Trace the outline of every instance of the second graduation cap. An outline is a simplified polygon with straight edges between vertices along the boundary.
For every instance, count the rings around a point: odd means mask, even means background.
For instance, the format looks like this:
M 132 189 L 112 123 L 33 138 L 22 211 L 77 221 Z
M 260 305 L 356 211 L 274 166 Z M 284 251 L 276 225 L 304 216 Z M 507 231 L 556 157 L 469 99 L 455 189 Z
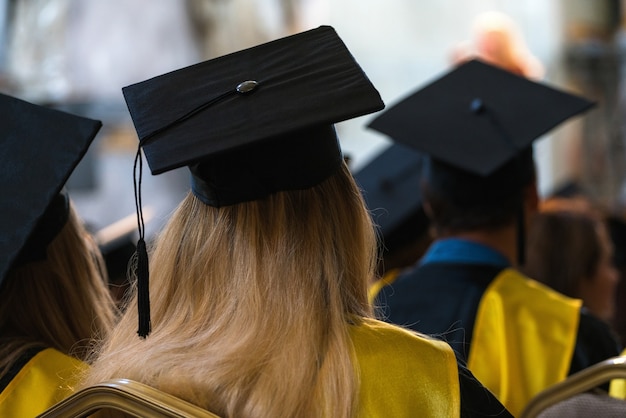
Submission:
M 33 104 L 0 93 L 0 141 L 2 145 L 0 156 L 0 185 L 3 195 L 0 203 L 0 282 L 17 259 L 31 261 L 45 258 L 46 247 L 67 220 L 67 196 L 60 193 L 66 181 L 87 150 L 101 126 L 101 122 Z M 44 217 L 47 223 L 40 222 Z
M 190 166 L 193 174 L 192 191 L 208 205 L 221 206 L 257 199 L 277 191 L 311 187 L 327 177 L 338 167 L 342 159 L 333 127 L 334 123 L 380 110 L 384 105 L 378 93 L 332 27 L 324 26 L 319 28 L 284 38 L 188 67 L 124 88 L 123 92 L 148 163 L 154 175 L 185 165 Z
M 532 145 L 533 141 L 565 120 L 590 108 L 594 104 L 585 99 L 515 75 L 474 59 L 458 67 L 392 106 L 370 123 L 369 127 L 391 137 L 395 141 L 408 145 L 429 155 L 434 159 L 475 175 L 488 176 Z

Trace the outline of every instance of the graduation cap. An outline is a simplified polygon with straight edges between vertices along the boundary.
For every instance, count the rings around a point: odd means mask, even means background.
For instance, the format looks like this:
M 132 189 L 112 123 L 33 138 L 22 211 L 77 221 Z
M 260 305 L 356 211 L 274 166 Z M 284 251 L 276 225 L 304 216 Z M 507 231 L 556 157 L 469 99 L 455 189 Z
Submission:
M 477 60 L 473 60 L 459 66 L 395 104 L 371 122 L 368 127 L 390 136 L 394 140 L 429 155 L 427 175 L 429 182 L 437 182 L 442 190 L 451 190 L 457 203 L 481 201 L 496 203 L 501 196 L 527 184 L 535 176 L 532 155 L 532 143 L 538 138 L 565 120 L 592 107 L 593 103 L 585 99 L 524 78 Z M 523 211 L 520 207 L 518 218 L 518 262 L 523 263 L 524 234 L 523 229 Z
M 423 155 L 408 147 L 401 144 L 393 144 L 374 158 L 370 163 L 354 174 L 355 179 L 362 191 L 363 196 L 370 211 L 373 221 L 380 229 L 384 242 L 386 251 L 393 252 L 416 239 L 428 230 L 428 219 L 423 209 L 420 189 Z
M 124 88 L 123 92 L 144 153 L 153 175 L 187 165 L 192 173 L 192 192 L 207 205 L 219 207 L 262 198 L 279 191 L 310 188 L 327 178 L 342 165 L 342 157 L 333 124 L 382 109 L 384 105 L 378 93 L 332 27 L 323 26 L 314 29 L 187 67 Z M 143 237 L 140 219 L 139 268 L 142 276 L 148 274 L 142 241 Z M 145 310 L 140 307 L 140 336 L 146 336 L 150 325 Z M 147 303 L 146 280 L 139 280 L 139 305 Z M 139 189 L 136 206 L 141 209 Z M 139 169 L 141 173 L 141 159 L 138 152 Z
M 0 181 L 3 197 L 0 202 L 0 281 L 4 278 L 11 267 L 20 263 L 44 259 L 47 246 L 58 233 L 67 220 L 69 204 L 67 195 L 61 191 L 70 174 L 84 155 L 101 126 L 101 122 L 29 103 L 0 93 L 0 139 L 2 146 L 0 157 Z
M 469 173 L 485 177 L 493 173 L 532 145 L 533 141 L 567 119 L 587 110 L 594 105 L 591 101 L 515 75 L 509 72 L 476 60 L 472 60 L 456 68 L 395 104 L 371 122 L 369 127 L 389 136 L 395 141 L 408 145 L 427 154 L 432 158 Z
M 196 174 L 211 181 L 196 182 L 194 190 L 208 205 L 221 206 L 259 198 L 276 191 L 310 187 L 329 176 L 341 160 L 332 124 L 379 110 L 384 107 L 379 95 L 332 27 L 324 26 L 174 71 L 124 88 L 123 92 L 148 163 L 154 175 L 185 165 L 194 167 L 197 162 L 209 160 L 211 164 Z

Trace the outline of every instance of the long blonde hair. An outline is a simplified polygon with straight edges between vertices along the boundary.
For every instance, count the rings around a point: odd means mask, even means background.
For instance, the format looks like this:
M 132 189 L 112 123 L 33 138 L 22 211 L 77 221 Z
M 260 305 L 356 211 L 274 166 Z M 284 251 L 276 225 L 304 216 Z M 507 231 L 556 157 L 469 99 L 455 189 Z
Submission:
M 114 304 L 107 288 L 101 255 L 96 246 L 85 230 L 71 203 L 68 220 L 60 232 L 48 246 L 46 260 L 28 263 L 10 270 L 0 291 L 0 375 L 4 375 L 15 361 L 29 348 L 37 346 L 55 349 L 83 360 L 91 350 L 91 346 L 96 338 L 100 339 L 112 328 L 115 318 Z
M 376 250 L 374 231 L 360 194 L 345 164 L 335 175 L 311 189 L 276 193 L 264 199 L 221 208 L 208 207 L 191 194 L 183 201 L 157 241 L 151 260 L 152 334 L 142 341 L 136 334 L 137 319 L 135 298 L 94 363 L 84 384 L 88 385 L 116 377 L 138 380 L 180 397 L 225 417 L 351 417 L 356 413 L 358 386 L 348 331 L 349 324 L 372 315 L 367 299 L 367 283 L 374 271 Z

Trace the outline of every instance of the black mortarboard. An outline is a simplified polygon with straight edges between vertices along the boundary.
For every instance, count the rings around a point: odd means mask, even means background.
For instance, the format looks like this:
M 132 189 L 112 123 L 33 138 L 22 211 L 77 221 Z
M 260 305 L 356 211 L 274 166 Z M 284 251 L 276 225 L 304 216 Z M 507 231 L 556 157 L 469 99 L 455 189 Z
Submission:
M 0 203 L 0 281 L 4 278 L 8 270 L 16 260 L 26 261 L 45 258 L 45 248 L 59 231 L 67 218 L 68 202 L 66 193 L 60 193 L 66 181 L 87 150 L 101 126 L 101 122 L 29 103 L 0 93 L 0 138 L 2 145 L 0 156 L 0 184 L 2 184 L 3 196 Z
M 354 176 L 361 190 L 372 217 L 373 222 L 379 227 L 383 237 L 386 249 L 392 251 L 408 242 L 415 240 L 428 229 L 428 219 L 422 207 L 420 185 L 423 157 L 420 153 L 406 146 L 399 144 L 393 144 L 382 152 L 367 165 L 357 172 Z
M 309 188 L 329 177 L 342 164 L 342 155 L 334 128 L 334 123 L 380 110 L 384 105 L 378 93 L 332 27 L 324 26 L 165 74 L 124 88 L 123 92 L 144 153 L 153 175 L 186 165 L 192 170 L 192 192 L 207 205 L 219 207 L 262 198 L 278 191 Z M 147 280 L 147 261 L 141 216 L 139 212 L 140 238 L 138 245 L 138 279 L 139 335 L 146 336 L 149 332 L 149 312 Z M 139 187 L 136 196 L 139 211 L 141 194 Z
M 590 108 L 594 104 L 585 99 L 526 79 L 474 59 L 458 67 L 392 106 L 370 123 L 369 127 L 390 136 L 394 140 L 415 148 L 429 155 L 434 159 L 470 173 L 482 176 L 489 175 L 532 145 L 533 141 L 565 120 Z
M 194 192 L 208 204 L 218 206 L 256 199 L 276 191 L 310 187 L 330 175 L 341 160 L 332 124 L 379 110 L 384 107 L 381 98 L 334 30 L 325 26 L 204 62 L 125 87 L 123 91 L 146 158 L 153 174 L 158 174 L 184 165 L 193 166 L 196 162 L 210 160 L 199 170 L 194 170 Z M 206 180 L 199 182 L 197 176 Z

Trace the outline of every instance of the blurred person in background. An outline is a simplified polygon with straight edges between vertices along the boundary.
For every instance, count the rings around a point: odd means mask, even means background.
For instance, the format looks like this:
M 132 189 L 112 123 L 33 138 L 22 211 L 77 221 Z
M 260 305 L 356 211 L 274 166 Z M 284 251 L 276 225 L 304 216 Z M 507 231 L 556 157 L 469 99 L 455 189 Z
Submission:
M 615 312 L 615 291 L 619 281 L 619 275 L 614 263 L 614 248 L 605 219 L 600 211 L 595 209 L 586 200 L 576 199 L 553 198 L 542 202 L 539 213 L 532 220 L 527 247 L 527 257 L 524 271 L 537 280 L 546 284 L 565 295 L 583 300 L 583 305 L 591 315 L 609 324 L 613 319 Z
M 614 256 L 613 245 L 604 219 L 600 211 L 593 208 L 587 200 L 580 198 L 569 199 L 553 198 L 542 203 L 539 213 L 532 218 L 527 245 L 527 257 L 523 270 L 530 277 L 569 297 L 581 299 L 583 304 L 580 321 L 593 324 L 588 326 L 580 325 L 579 330 L 605 328 L 606 332 L 587 335 L 579 332 L 577 348 L 573 356 L 601 360 L 608 353 L 619 353 L 621 345 L 610 326 L 616 310 L 616 290 L 619 280 L 619 274 L 614 264 Z
M 516 267 L 523 265 L 528 222 L 537 211 L 538 199 L 532 142 L 565 120 L 589 109 L 593 104 L 584 99 L 529 80 L 483 62 L 475 60 L 464 63 L 398 102 L 375 119 L 370 127 L 427 155 L 422 176 L 421 193 L 425 208 L 437 237 L 421 260 L 391 283 L 382 287 L 377 299 L 381 316 L 390 322 L 406 326 L 423 333 L 440 335 L 448 341 L 473 373 L 516 416 L 534 395 L 572 373 L 613 355 L 615 350 L 596 359 L 574 357 L 577 335 L 588 331 L 579 329 L 580 301 L 569 298 L 523 275 Z
M 472 27 L 472 38 L 459 43 L 452 48 L 451 59 L 453 65 L 458 65 L 473 59 L 479 59 L 485 62 L 511 72 L 516 75 L 523 76 L 535 81 L 542 78 L 545 71 L 542 64 L 532 53 L 527 46 L 522 33 L 514 20 L 504 13 L 496 11 L 488 11 L 478 15 L 474 20 Z

